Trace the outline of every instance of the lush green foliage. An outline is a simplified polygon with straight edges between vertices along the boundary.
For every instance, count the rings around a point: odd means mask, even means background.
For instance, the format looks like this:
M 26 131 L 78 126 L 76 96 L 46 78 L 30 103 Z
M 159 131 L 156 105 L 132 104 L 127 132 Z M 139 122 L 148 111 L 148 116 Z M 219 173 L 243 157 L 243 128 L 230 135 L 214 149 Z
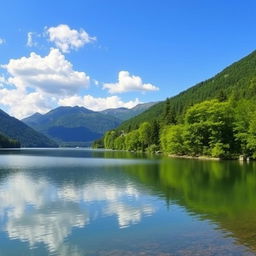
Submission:
M 104 144 L 102 138 L 95 140 L 92 144 L 91 146 L 94 148 L 104 148 Z
M 166 124 L 162 122 L 161 130 L 157 121 L 151 123 L 147 122 L 142 123 L 139 128 L 126 133 L 117 131 L 109 131 L 104 138 L 104 147 L 114 149 L 122 149 L 134 151 L 156 151 L 160 150 L 169 154 L 199 156 L 203 155 L 212 157 L 225 158 L 234 158 L 241 154 L 249 157 L 256 158 L 256 108 L 253 104 L 253 100 L 241 100 L 233 103 L 232 99 L 224 102 L 215 99 L 206 101 L 196 104 L 188 109 L 185 114 L 183 119 L 180 123 Z
M 104 139 L 104 147 L 106 148 L 122 150 L 137 151 L 144 151 L 148 149 L 151 153 L 153 149 L 158 151 L 159 141 L 159 126 L 157 122 L 152 122 L 151 124 L 148 122 L 143 122 L 139 128 L 128 133 L 124 133 L 116 131 L 109 131 L 105 134 Z
M 161 145 L 164 151 L 169 153 L 181 155 L 184 154 L 197 156 L 202 155 L 225 158 L 237 153 L 239 148 L 235 140 L 233 128 L 234 128 L 234 113 L 229 102 L 219 102 L 216 100 L 206 101 L 195 105 L 189 108 L 185 115 L 183 125 L 172 125 L 165 128 L 165 132 L 161 133 Z
M 16 140 L 11 139 L 1 134 L 0 135 L 0 148 L 18 148 L 20 147 L 20 143 Z
M 247 157 L 256 158 L 256 108 L 255 104 L 256 96 L 256 51 L 227 68 L 213 78 L 199 84 L 176 96 L 154 106 L 140 115 L 125 122 L 117 129 L 106 134 L 104 140 L 104 144 L 105 148 L 123 149 L 137 151 L 156 151 L 160 150 L 169 154 L 199 156 L 203 155 L 212 157 L 227 158 L 233 158 L 242 155 Z M 152 130 L 155 123 L 158 126 L 156 135 Z
M 184 140 L 184 127 L 181 125 L 173 125 L 169 126 L 165 126 L 162 131 L 160 140 L 161 142 L 161 147 L 163 151 L 172 154 L 184 155 L 186 150 L 185 151 Z

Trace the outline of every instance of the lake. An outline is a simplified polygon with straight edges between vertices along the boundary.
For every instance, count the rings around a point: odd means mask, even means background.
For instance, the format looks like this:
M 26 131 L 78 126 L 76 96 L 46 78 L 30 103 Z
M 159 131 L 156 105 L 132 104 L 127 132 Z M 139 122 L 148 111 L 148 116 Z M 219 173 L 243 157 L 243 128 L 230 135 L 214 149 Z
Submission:
M 240 163 L 236 161 L 204 161 L 180 159 L 172 159 L 121 152 L 81 149 L 22 149 L 18 150 L 0 150 L 0 256 L 16 255 L 23 256 L 33 255 L 96 256 L 109 255 L 113 256 L 140 255 L 158 256 L 185 255 L 256 255 L 256 162 Z

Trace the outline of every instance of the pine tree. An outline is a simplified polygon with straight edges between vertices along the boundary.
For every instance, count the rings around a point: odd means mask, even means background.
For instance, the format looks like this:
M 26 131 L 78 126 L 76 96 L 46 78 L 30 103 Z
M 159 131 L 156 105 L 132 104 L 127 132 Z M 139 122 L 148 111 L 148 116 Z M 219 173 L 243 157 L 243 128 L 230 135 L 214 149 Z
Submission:
M 160 134 L 160 126 L 158 121 L 157 120 L 153 120 L 152 125 L 152 131 L 151 140 L 151 144 L 154 144 L 158 146 L 160 142 L 159 140 Z

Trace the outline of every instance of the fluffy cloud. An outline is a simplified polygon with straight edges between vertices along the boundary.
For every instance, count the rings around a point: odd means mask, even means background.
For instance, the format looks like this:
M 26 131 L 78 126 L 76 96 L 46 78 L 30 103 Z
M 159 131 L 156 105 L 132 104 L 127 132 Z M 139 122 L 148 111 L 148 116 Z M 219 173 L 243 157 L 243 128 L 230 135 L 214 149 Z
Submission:
M 0 38 L 0 45 L 5 43 L 5 40 L 2 38 Z
M 110 94 L 118 93 L 122 93 L 132 91 L 155 91 L 159 90 L 159 88 L 151 84 L 144 84 L 139 76 L 130 75 L 128 71 L 120 71 L 118 75 L 118 82 L 116 83 L 105 83 L 103 86 L 103 88 L 108 90 Z
M 90 42 L 95 39 L 91 37 L 83 30 L 78 31 L 70 29 L 67 25 L 58 25 L 60 26 L 48 28 L 47 33 L 50 41 L 54 42 L 59 49 L 55 48 L 51 48 L 48 55 L 42 56 L 34 52 L 27 57 L 22 57 L 18 59 L 10 59 L 8 63 L 0 66 L 6 70 L 5 76 L 0 76 L 0 106 L 4 107 L 10 114 L 20 119 L 30 115 L 36 112 L 44 113 L 60 105 L 69 106 L 82 106 L 96 111 L 100 111 L 105 109 L 122 107 L 131 108 L 140 103 L 139 99 L 124 101 L 119 96 L 101 97 L 95 97 L 88 95 L 80 94 L 84 89 L 88 88 L 89 83 L 99 86 L 98 80 L 92 79 L 84 72 L 74 70 L 72 63 L 67 60 L 61 51 L 67 52 L 71 49 L 77 49 L 85 44 Z M 104 84 L 103 87 L 111 93 L 119 93 L 132 90 L 137 91 L 158 90 L 158 88 L 151 84 L 144 84 L 139 76 L 132 76 L 126 71 L 120 71 L 119 76 L 118 83 L 114 84 Z M 35 46 L 37 43 L 33 40 L 33 36 L 43 36 L 29 31 L 28 35 L 27 46 Z
M 0 76 L 0 104 L 9 107 L 9 113 L 19 118 L 27 116 L 35 112 L 45 112 L 56 106 L 57 102 L 59 98 L 73 95 L 83 88 L 87 88 L 90 80 L 88 76 L 83 72 L 75 71 L 72 65 L 58 49 L 51 49 L 47 56 L 43 57 L 32 52 L 29 57 L 23 57 L 19 59 L 11 59 L 8 64 L 1 66 L 8 72 L 9 78 L 7 79 Z M 7 88 L 6 85 L 12 85 L 13 88 Z
M 26 45 L 29 47 L 32 47 L 37 45 L 36 42 L 33 41 L 33 32 L 28 32 L 27 35 L 27 41 Z
M 11 59 L 7 65 L 1 66 L 6 69 L 11 76 L 8 81 L 13 84 L 18 88 L 32 87 L 48 93 L 55 94 L 60 94 L 68 95 L 72 94 L 77 91 L 78 88 L 85 87 L 89 84 L 89 77 L 83 72 L 74 71 L 71 63 L 65 59 L 65 56 L 57 49 L 52 48 L 48 56 L 42 57 L 33 52 L 31 53 L 29 57 L 23 57 L 19 59 Z
M 2 87 L 3 88 L 7 83 L 8 85 L 8 80 L 3 76 L 0 75 L 0 89 Z
M 9 90 L 5 88 L 0 88 L 0 104 L 1 104 L 8 107 L 9 109 L 8 113 L 18 118 L 22 118 L 30 115 L 36 112 L 44 113 L 48 111 L 54 107 L 55 105 L 55 101 L 56 101 L 55 97 L 52 97 L 39 92 L 34 92 L 28 93 L 24 90 L 16 89 Z
M 122 107 L 131 108 L 142 102 L 137 99 L 126 102 L 122 101 L 119 96 L 104 97 L 106 98 L 95 97 L 88 95 L 83 96 L 73 95 L 75 96 L 67 97 L 63 98 L 58 101 L 59 105 L 66 106 L 82 106 L 90 109 L 95 111 L 99 111 L 111 108 L 115 108 Z
M 46 32 L 49 37 L 49 41 L 53 42 L 62 52 L 66 53 L 73 49 L 77 50 L 78 49 L 86 44 L 96 40 L 96 38 L 94 37 L 89 36 L 89 35 L 86 31 L 82 29 L 79 30 L 71 29 L 68 25 L 62 24 L 55 27 L 46 28 Z

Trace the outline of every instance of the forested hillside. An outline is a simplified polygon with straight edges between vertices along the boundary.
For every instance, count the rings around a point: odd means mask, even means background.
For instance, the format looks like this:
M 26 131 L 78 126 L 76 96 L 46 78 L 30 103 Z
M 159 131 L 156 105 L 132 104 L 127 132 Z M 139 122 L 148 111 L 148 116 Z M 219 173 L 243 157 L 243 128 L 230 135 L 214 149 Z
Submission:
M 133 151 L 160 151 L 176 155 L 206 156 L 222 158 L 236 158 L 240 155 L 247 157 L 256 158 L 256 52 L 253 53 L 225 69 L 214 77 L 195 86 L 183 92 L 176 96 L 154 106 L 142 114 L 124 123 L 117 129 L 106 133 L 102 142 L 98 141 L 97 145 L 103 144 L 105 148 L 132 150 Z
M 202 82 L 192 87 L 169 99 L 169 103 L 172 111 L 174 111 L 178 118 L 182 119 L 187 108 L 193 105 L 202 101 L 219 97 L 222 95 L 229 96 L 233 94 L 239 95 L 241 97 L 250 97 L 252 88 L 254 84 L 256 79 L 256 51 L 251 53 L 251 54 L 237 62 L 234 63 L 212 78 Z M 118 129 L 127 131 L 127 130 L 136 128 L 142 123 L 149 120 L 156 119 L 160 120 L 165 109 L 165 102 L 160 102 L 152 107 L 141 114 L 121 124 Z
M 53 141 L 48 138 L 42 134 L 34 130 L 22 122 L 15 118 L 10 116 L 6 113 L 4 111 L 0 110 L 0 131 L 3 135 L 15 140 L 19 141 L 22 147 L 57 147 L 58 145 Z
M 0 135 L 0 148 L 18 148 L 20 147 L 20 143 L 16 140 L 11 139 L 1 134 Z

